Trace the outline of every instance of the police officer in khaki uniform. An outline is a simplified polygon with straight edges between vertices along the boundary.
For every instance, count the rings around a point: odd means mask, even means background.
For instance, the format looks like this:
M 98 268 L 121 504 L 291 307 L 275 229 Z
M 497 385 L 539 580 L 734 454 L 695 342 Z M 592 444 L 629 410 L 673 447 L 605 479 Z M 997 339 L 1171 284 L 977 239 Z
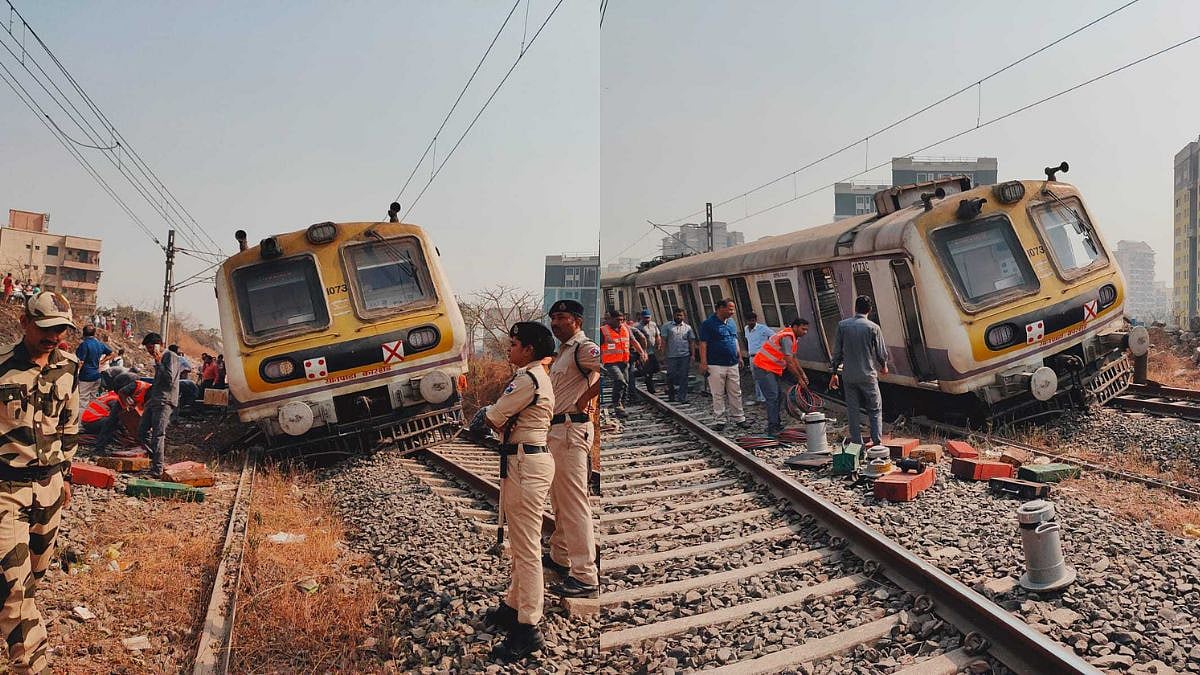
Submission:
M 36 587 L 49 566 L 63 507 L 70 501 L 69 467 L 76 450 L 80 419 L 78 381 L 79 362 L 74 354 L 57 348 L 65 332 L 74 327 L 69 301 L 55 292 L 45 291 L 29 297 L 20 323 L 24 333 L 22 341 L 0 352 L 0 433 L 4 440 L 0 447 L 0 549 L 2 553 L 3 583 L 0 587 L 0 632 L 7 640 L 14 673 L 49 673 L 46 649 L 47 632 L 33 598 Z
M 509 361 L 518 369 L 500 397 L 486 412 L 486 422 L 502 436 L 500 505 L 502 518 L 507 522 L 512 565 L 510 585 L 505 598 L 485 619 L 487 623 L 507 631 L 508 637 L 493 650 L 493 656 L 504 661 L 521 660 L 544 647 L 544 640 L 535 626 L 543 616 L 544 584 L 541 556 L 541 530 L 543 509 L 555 471 L 554 461 L 547 449 L 547 438 L 555 405 L 553 385 L 543 361 L 554 354 L 554 342 L 550 330 L 540 323 L 519 322 L 510 329 Z
M 595 562 L 595 541 L 588 487 L 593 429 L 589 413 L 600 389 L 600 372 L 602 368 L 600 349 L 582 330 L 584 306 L 575 300 L 559 300 L 550 307 L 551 330 L 562 344 L 550 369 L 555 396 L 555 406 L 549 436 L 550 451 L 555 463 L 555 472 L 550 494 L 552 508 L 555 514 L 556 528 L 550 539 L 550 551 L 543 558 L 543 564 L 558 573 L 564 580 L 554 591 L 563 597 L 598 597 L 598 574 Z

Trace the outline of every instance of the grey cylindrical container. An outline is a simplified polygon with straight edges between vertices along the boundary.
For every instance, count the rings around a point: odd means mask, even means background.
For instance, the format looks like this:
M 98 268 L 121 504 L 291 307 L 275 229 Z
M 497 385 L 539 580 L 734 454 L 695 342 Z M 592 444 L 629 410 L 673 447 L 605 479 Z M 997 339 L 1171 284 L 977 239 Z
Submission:
M 1034 500 L 1021 505 L 1017 510 L 1018 521 L 1027 570 L 1019 579 L 1020 586 L 1035 591 L 1055 591 L 1070 585 L 1076 578 L 1076 570 L 1065 563 L 1061 542 L 1061 526 L 1056 519 L 1056 511 L 1053 503 L 1045 500 Z
M 806 444 L 809 453 L 818 453 L 827 454 L 831 452 L 827 442 L 826 435 L 826 418 L 824 414 L 820 412 L 812 412 L 804 415 L 802 419 L 806 428 Z

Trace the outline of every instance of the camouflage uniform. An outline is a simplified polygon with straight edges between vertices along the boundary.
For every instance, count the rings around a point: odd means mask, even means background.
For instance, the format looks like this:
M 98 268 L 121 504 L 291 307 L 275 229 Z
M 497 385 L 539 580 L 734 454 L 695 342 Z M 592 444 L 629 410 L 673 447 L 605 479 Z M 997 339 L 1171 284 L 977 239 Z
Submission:
M 0 569 L 0 634 L 5 635 L 16 673 L 49 672 L 46 650 L 47 632 L 34 601 L 35 588 L 49 566 L 65 500 L 64 477 L 77 446 L 80 420 L 77 374 L 80 363 L 73 354 L 56 349 L 52 351 L 45 369 L 31 361 L 23 341 L 0 352 L 0 473 Z

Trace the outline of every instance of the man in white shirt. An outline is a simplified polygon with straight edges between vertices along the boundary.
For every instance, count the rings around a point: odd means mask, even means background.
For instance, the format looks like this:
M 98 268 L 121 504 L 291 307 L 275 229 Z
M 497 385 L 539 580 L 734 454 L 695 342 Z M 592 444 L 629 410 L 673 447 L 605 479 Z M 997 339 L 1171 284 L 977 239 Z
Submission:
M 744 329 L 744 333 L 747 343 L 747 349 L 750 361 L 753 362 L 754 357 L 762 347 L 764 343 L 774 335 L 775 331 L 766 325 L 757 322 L 757 315 L 754 311 L 747 314 L 747 321 Z M 764 403 L 765 398 L 756 380 L 755 387 L 756 403 Z

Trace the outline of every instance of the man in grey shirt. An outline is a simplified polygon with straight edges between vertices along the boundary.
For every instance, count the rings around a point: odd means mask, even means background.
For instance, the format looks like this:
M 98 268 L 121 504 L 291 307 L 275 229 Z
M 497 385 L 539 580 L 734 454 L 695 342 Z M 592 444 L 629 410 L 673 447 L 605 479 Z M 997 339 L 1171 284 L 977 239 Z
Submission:
M 879 326 L 868 318 L 873 306 L 871 298 L 865 295 L 855 298 L 855 316 L 839 322 L 834 342 L 830 387 L 835 389 L 843 385 L 851 442 L 862 444 L 860 415 L 865 413 L 868 418 L 872 444 L 879 445 L 882 439 L 882 406 L 878 378 L 879 374 L 887 375 L 888 353 Z M 843 366 L 843 373 L 839 379 L 838 368 Z
M 165 460 L 165 435 L 173 412 L 179 403 L 179 384 L 183 365 L 180 356 L 163 348 L 163 338 L 156 333 L 147 333 L 142 344 L 157 363 L 154 380 L 146 398 L 145 408 L 139 428 L 139 439 L 143 445 L 147 447 L 151 456 L 151 475 L 155 478 L 161 478 Z
M 697 337 L 691 326 L 684 322 L 684 311 L 678 308 L 673 314 L 673 321 L 661 327 L 660 334 L 664 348 L 667 365 L 666 387 L 669 401 L 687 402 L 687 381 L 692 353 Z

